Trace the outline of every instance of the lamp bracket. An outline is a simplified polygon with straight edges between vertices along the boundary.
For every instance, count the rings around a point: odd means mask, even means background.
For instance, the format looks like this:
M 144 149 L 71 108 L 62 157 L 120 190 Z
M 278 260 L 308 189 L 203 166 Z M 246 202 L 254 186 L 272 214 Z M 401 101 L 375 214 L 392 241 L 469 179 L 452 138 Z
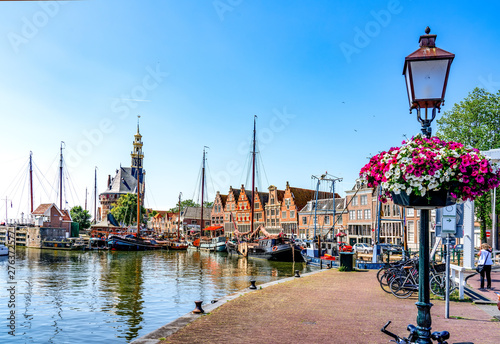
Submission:
M 427 113 L 427 108 L 425 108 L 425 118 L 422 118 L 420 110 L 421 110 L 420 106 L 418 109 L 417 107 L 417 120 L 422 124 L 422 128 L 421 130 L 423 134 L 426 138 L 431 138 L 432 134 L 431 122 L 435 119 L 437 107 L 433 107 L 432 112 L 432 117 L 428 120 Z

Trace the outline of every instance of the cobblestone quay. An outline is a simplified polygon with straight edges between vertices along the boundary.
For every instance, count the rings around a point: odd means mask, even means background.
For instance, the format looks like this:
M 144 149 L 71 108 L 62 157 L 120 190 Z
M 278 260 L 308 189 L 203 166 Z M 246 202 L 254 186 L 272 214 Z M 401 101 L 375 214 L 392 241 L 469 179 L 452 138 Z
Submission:
M 399 299 L 382 291 L 376 279 L 376 271 L 339 272 L 338 270 L 327 270 L 298 278 L 293 278 L 278 284 L 233 296 L 231 301 L 221 300 L 222 305 L 214 309 L 207 305 L 207 314 L 200 316 L 195 320 L 171 335 L 172 326 L 166 326 L 139 339 L 135 343 L 310 343 L 389 343 L 390 338 L 379 330 L 389 320 L 393 321 L 388 329 L 401 336 L 407 336 L 406 326 L 411 323 L 415 325 L 417 313 L 415 305 L 417 298 Z M 432 300 L 432 331 L 448 330 L 451 334 L 449 343 L 457 343 L 496 344 L 500 343 L 500 322 L 493 317 L 500 314 L 495 306 L 476 305 L 469 302 L 451 302 L 450 307 L 450 319 L 445 319 L 445 302 L 440 300 Z

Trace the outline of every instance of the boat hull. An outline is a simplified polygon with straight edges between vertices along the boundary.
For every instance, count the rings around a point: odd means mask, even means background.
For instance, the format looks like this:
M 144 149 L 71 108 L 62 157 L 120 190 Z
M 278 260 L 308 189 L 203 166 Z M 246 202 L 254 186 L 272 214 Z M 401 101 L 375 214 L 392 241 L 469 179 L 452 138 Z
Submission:
M 227 242 L 227 252 L 231 254 L 243 255 L 251 258 L 264 259 L 272 261 L 293 262 L 304 262 L 303 258 L 301 254 L 301 250 L 299 247 L 288 244 L 275 245 L 271 247 L 268 247 L 260 245 L 254 245 L 245 243 L 237 244 L 233 242 Z
M 339 261 L 337 260 L 318 258 L 320 257 L 314 257 L 306 255 L 303 250 L 302 255 L 303 259 L 306 264 L 309 265 L 320 267 L 338 267 L 339 265 Z
M 124 238 L 112 236 L 108 240 L 108 247 L 113 250 L 126 251 L 136 251 L 153 250 L 158 249 L 161 247 L 155 244 L 134 238 Z

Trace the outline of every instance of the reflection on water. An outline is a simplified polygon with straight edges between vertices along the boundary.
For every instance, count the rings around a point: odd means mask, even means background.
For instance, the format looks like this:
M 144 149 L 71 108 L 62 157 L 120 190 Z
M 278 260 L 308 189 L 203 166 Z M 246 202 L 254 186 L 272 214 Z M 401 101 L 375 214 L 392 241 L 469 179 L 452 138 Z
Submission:
M 231 293 L 248 287 L 250 279 L 255 279 L 260 284 L 294 275 L 295 271 L 307 272 L 311 268 L 299 263 L 295 264 L 240 258 L 222 253 L 153 251 L 149 252 L 81 252 L 16 248 L 16 337 L 9 336 L 5 325 L 0 333 L 0 342 L 18 343 L 74 343 L 78 342 L 115 343 L 125 343 L 156 329 L 194 309 L 194 300 L 202 300 L 206 303 Z M 0 318 L 5 319 L 8 313 L 7 276 L 7 261 L 3 258 L 0 263 L 2 277 L 0 283 Z

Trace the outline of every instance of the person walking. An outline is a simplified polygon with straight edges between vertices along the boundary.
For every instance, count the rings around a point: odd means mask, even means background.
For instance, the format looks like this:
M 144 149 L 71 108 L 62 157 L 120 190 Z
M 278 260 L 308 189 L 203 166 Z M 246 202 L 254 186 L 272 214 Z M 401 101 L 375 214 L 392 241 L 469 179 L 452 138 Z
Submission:
M 491 248 L 487 243 L 483 243 L 480 250 L 479 255 L 478 265 L 483 265 L 483 268 L 480 273 L 481 278 L 480 279 L 480 289 L 484 289 L 484 281 L 486 276 L 487 284 L 487 289 L 491 289 L 491 269 L 493 262 L 491 256 Z

